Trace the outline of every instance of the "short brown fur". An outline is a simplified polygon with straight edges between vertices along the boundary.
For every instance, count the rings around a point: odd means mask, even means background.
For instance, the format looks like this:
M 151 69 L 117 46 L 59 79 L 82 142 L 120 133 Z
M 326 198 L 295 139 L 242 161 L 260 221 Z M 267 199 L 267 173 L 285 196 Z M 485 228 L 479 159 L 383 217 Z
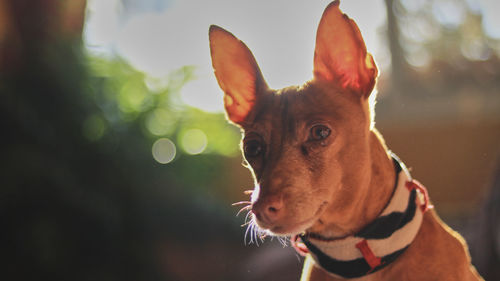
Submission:
M 334 1 L 326 9 L 318 26 L 314 63 L 314 78 L 303 85 L 277 90 L 268 87 L 250 50 L 232 34 L 219 27 L 211 26 L 209 35 L 213 67 L 218 81 L 225 94 L 224 101 L 228 118 L 243 129 L 244 134 L 242 148 L 255 180 L 256 186 L 251 199 L 252 219 L 261 228 L 272 234 L 286 236 L 306 232 L 328 237 L 343 237 L 354 234 L 377 217 L 390 199 L 395 183 L 395 173 L 390 155 L 381 136 L 373 126 L 369 97 L 373 89 L 378 73 L 372 57 L 366 50 L 362 37 L 355 23 L 339 10 L 339 1 Z M 395 262 L 381 270 L 356 280 L 482 280 L 470 262 L 468 250 L 463 238 L 443 223 L 433 210 L 425 214 L 420 230 L 412 244 Z M 310 255 L 306 259 L 301 280 L 337 280 L 316 265 Z

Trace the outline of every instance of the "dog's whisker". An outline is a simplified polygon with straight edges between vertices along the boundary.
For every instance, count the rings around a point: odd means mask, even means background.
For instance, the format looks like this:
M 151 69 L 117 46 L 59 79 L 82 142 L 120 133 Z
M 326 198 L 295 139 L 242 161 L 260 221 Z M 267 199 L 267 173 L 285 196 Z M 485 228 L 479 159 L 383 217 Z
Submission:
M 257 233 L 258 237 L 261 242 L 261 245 L 264 241 L 265 236 L 261 235 L 263 234 L 262 230 L 258 229 Z
M 252 222 L 250 221 L 246 221 L 245 223 L 240 226 L 243 227 L 244 227 L 250 224 Z
M 240 215 L 243 211 L 249 210 L 253 207 L 251 205 L 247 205 L 249 206 L 246 206 L 242 208 L 237 212 L 236 217 Z
M 277 239 L 280 244 L 284 247 L 286 246 L 285 242 L 282 237 L 278 237 Z
M 288 245 L 288 238 L 286 237 L 278 237 L 278 240 L 283 247 L 287 247 Z
M 250 209 L 249 209 L 245 217 L 245 223 L 249 221 L 252 221 L 250 220 L 252 219 L 249 220 L 249 218 L 251 214 L 252 213 Z
M 266 236 L 259 233 L 258 236 L 261 242 L 262 243 L 263 243 Z
M 256 246 L 259 246 L 258 235 L 258 230 L 256 224 L 254 224 L 253 232 L 254 236 L 254 239 Z
M 251 201 L 240 201 L 238 202 L 233 203 L 230 205 L 235 206 L 245 204 L 249 205 L 250 203 L 251 205 Z
M 262 242 L 267 236 L 267 232 L 263 230 L 262 230 L 259 228 L 257 233 L 259 237 L 261 240 Z
M 247 195 L 251 195 L 253 192 L 253 190 L 247 190 L 243 192 L 245 193 L 243 194 Z
M 256 246 L 259 246 L 259 236 L 258 234 L 259 230 L 256 224 L 254 224 L 254 238 Z
M 253 235 L 256 246 L 259 246 L 258 235 L 258 230 L 255 224 L 253 224 L 254 228 L 253 226 Z
M 244 245 L 248 245 L 247 242 L 248 235 L 250 230 L 251 230 L 251 224 L 248 224 L 246 228 L 245 234 L 244 237 Z
M 253 237 L 254 225 L 255 224 L 251 223 L 249 225 L 249 229 L 248 227 L 250 234 L 249 232 L 250 239 L 250 243 L 248 244 L 252 244 L 253 242 Z
M 251 222 L 248 226 L 247 230 L 248 230 L 249 239 L 249 243 L 247 244 L 251 244 L 253 243 L 253 239 L 252 234 L 253 236 L 252 232 L 253 234 L 253 225 Z

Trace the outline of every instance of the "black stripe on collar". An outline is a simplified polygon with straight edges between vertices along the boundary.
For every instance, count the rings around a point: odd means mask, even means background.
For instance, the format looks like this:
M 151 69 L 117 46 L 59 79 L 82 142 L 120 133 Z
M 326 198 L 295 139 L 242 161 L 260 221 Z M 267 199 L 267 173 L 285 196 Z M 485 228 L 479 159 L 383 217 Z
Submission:
M 310 252 L 315 254 L 317 261 L 322 268 L 329 272 L 344 278 L 355 278 L 364 276 L 377 271 L 383 268 L 388 265 L 392 262 L 408 248 L 408 246 L 401 249 L 383 257 L 381 257 L 381 265 L 380 265 L 372 270 L 369 265 L 364 258 L 355 259 L 355 260 L 344 261 L 336 260 L 325 254 L 319 249 L 305 238 L 301 238 L 302 242 L 306 245 Z
M 381 216 L 365 227 L 359 232 L 354 236 L 369 239 L 383 239 L 388 237 L 392 235 L 392 233 L 405 226 L 408 222 L 412 220 L 415 214 L 417 208 L 416 203 L 416 198 L 417 194 L 416 190 L 412 190 L 410 194 L 408 205 L 404 212 L 394 212 L 389 214 L 385 216 Z
M 367 239 L 381 239 L 389 237 L 391 234 L 402 227 L 413 218 L 414 214 L 415 214 L 416 204 L 415 200 L 416 192 L 412 192 L 409 200 L 410 200 L 406 210 L 403 212 L 394 212 L 387 215 L 379 217 L 359 231 L 355 236 Z M 398 181 L 399 175 L 402 170 L 400 159 L 395 155 L 391 153 L 392 158 L 396 175 L 395 178 L 395 184 L 393 190 L 393 195 L 399 183 Z

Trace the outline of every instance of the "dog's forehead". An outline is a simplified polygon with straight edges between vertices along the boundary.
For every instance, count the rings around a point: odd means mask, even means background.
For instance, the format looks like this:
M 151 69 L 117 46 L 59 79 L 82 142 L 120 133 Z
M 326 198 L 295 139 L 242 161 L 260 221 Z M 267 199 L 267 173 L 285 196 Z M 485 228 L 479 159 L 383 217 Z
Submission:
M 271 131 L 282 130 L 283 135 L 287 135 L 294 132 L 297 127 L 311 123 L 325 121 L 338 120 L 342 117 L 339 114 L 345 106 L 341 94 L 334 90 L 328 93 L 310 84 L 306 84 L 301 86 L 294 86 L 270 92 L 262 95 L 245 129 L 255 131 Z

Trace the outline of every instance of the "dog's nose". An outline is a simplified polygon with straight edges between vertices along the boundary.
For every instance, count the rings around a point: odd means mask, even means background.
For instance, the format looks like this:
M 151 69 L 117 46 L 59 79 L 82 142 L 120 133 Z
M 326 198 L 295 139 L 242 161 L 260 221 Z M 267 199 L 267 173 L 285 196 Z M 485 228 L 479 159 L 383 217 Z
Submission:
M 268 224 L 272 224 L 278 220 L 282 216 L 284 207 L 283 200 L 280 198 L 269 198 L 266 200 L 257 200 L 252 206 L 252 211 L 258 220 Z

